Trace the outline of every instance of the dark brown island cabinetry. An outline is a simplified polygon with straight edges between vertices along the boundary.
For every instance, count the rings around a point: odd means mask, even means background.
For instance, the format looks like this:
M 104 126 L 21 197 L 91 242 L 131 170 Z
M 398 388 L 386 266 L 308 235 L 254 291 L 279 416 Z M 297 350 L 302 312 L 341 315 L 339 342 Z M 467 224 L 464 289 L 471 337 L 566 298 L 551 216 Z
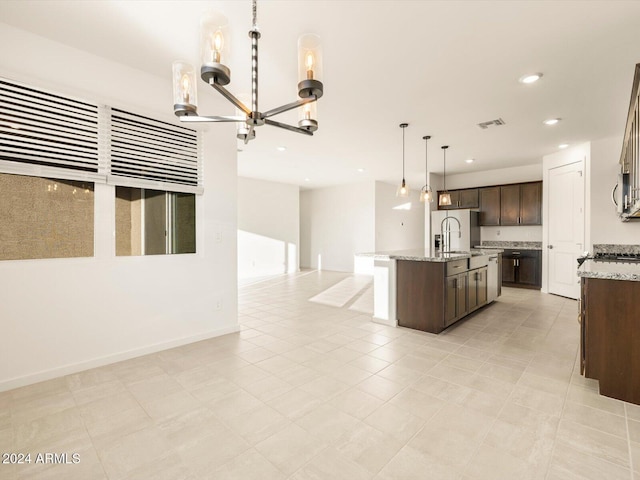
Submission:
M 640 282 L 632 281 L 591 278 L 582 278 L 581 285 L 580 317 L 581 321 L 581 369 L 585 377 L 599 380 L 600 394 L 635 404 L 640 404 L 640 334 L 640 315 L 638 315 L 638 298 L 640 298 Z
M 541 251 L 537 250 L 513 250 L 505 249 L 502 254 L 502 285 L 504 286 L 541 289 L 541 275 L 542 271 L 541 264 Z
M 471 189 L 455 190 L 450 190 L 452 201 L 451 206 L 439 206 L 438 209 L 478 208 L 480 212 L 479 219 L 479 226 L 486 226 L 542 225 L 542 182 L 533 182 L 483 187 Z
M 500 187 L 500 225 L 506 226 L 513 225 L 540 225 L 542 222 L 542 186 L 541 182 L 506 185 Z
M 397 293 L 396 304 L 398 325 L 437 334 L 446 328 L 487 303 L 487 267 L 469 268 L 469 258 L 445 262 L 397 260 Z

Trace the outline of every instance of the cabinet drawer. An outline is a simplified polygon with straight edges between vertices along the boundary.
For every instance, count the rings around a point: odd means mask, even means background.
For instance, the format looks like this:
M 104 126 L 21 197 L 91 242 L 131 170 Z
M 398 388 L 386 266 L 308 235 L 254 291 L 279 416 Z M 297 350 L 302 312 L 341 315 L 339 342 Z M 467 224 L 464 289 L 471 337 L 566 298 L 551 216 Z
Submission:
M 468 270 L 468 259 L 461 259 L 447 262 L 446 267 L 446 275 L 448 276 L 453 275 L 464 272 L 464 271 Z

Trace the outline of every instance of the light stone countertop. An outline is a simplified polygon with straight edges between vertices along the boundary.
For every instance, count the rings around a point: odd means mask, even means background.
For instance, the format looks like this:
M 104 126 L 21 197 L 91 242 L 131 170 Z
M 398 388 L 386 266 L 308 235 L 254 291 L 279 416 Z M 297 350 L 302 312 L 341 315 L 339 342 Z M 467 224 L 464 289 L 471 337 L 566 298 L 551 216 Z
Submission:
M 579 277 L 617 280 L 636 281 L 640 281 L 640 263 L 601 262 L 589 259 L 578 269 L 577 273 Z
M 476 248 L 471 252 L 456 252 L 442 253 L 438 252 L 431 254 L 427 249 L 420 249 L 363 253 L 357 254 L 357 256 L 374 257 L 374 259 L 387 260 L 393 259 L 398 260 L 423 261 L 432 262 L 445 262 L 462 259 L 469 258 L 476 256 L 497 254 L 504 250 L 497 248 Z
M 542 242 L 526 241 L 482 241 L 480 247 L 474 247 L 477 248 L 497 248 L 508 249 L 531 250 L 542 250 Z

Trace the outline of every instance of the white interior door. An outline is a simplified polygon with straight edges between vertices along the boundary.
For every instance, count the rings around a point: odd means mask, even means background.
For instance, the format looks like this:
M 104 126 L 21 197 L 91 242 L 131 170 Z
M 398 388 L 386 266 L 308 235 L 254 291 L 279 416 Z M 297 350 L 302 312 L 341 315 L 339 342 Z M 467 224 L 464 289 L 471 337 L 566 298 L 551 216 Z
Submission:
M 549 169 L 548 204 L 548 220 L 549 224 L 547 244 L 548 252 L 548 288 L 550 293 L 576 299 L 579 297 L 579 287 L 577 273 L 577 257 L 581 255 L 584 250 L 584 179 L 582 162 L 577 162 Z

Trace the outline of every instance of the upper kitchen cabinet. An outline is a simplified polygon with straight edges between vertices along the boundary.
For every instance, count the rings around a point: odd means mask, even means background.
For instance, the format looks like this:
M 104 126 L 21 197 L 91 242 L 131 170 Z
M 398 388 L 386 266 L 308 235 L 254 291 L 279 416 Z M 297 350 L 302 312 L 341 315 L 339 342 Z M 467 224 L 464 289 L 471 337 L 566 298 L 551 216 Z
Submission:
M 438 209 L 443 210 L 470 208 L 479 208 L 479 197 L 477 188 L 472 188 L 470 189 L 450 190 L 448 191 L 451 196 L 451 205 L 443 206 L 439 206 Z M 443 191 L 438 191 L 438 199 L 441 192 Z
M 493 186 L 466 189 L 450 190 L 451 200 L 451 206 L 438 206 L 438 210 L 449 210 L 467 208 L 480 210 L 479 226 L 542 225 L 542 181 L 525 183 Z M 438 197 L 442 192 L 438 190 Z
M 479 226 L 496 226 L 500 225 L 500 202 L 501 198 L 499 185 L 492 187 L 478 188 L 479 198 Z
M 500 187 L 500 225 L 508 226 L 511 225 L 542 225 L 542 182 L 532 182 L 530 183 L 504 185 Z

